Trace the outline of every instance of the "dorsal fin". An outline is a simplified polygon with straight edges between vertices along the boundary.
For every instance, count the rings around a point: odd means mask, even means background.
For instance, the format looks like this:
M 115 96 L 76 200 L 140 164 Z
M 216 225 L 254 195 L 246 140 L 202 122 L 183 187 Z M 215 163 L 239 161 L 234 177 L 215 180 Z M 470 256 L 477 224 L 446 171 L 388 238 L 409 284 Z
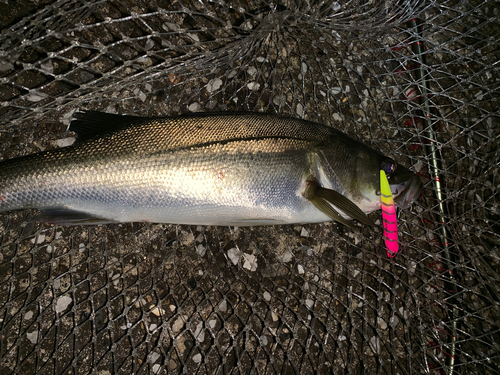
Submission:
M 80 141 L 91 138 L 95 136 L 108 133 L 122 129 L 136 123 L 142 122 L 153 118 L 104 113 L 95 111 L 84 111 L 75 113 L 73 121 L 71 122 L 69 130 L 78 134 L 78 141 Z

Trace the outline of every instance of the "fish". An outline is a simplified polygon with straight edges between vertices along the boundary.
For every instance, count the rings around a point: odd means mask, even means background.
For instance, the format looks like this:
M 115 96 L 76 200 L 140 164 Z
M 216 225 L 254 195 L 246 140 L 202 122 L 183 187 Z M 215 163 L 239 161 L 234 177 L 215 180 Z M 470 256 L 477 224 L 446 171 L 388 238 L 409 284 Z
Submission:
M 334 220 L 354 229 L 353 219 L 363 224 L 373 226 L 375 222 L 367 215 L 381 208 L 380 169 L 386 170 L 395 206 L 405 209 L 418 197 L 422 189 L 422 182 L 413 172 L 364 144 L 329 126 L 306 120 L 262 113 L 242 112 L 202 113 L 165 117 L 145 117 L 111 114 L 93 111 L 78 111 L 74 116 L 69 129 L 77 135 L 74 145 L 49 150 L 0 162 L 0 212 L 32 208 L 42 212 L 34 219 L 63 225 L 98 224 L 124 222 L 144 222 L 197 225 L 239 226 L 318 223 Z

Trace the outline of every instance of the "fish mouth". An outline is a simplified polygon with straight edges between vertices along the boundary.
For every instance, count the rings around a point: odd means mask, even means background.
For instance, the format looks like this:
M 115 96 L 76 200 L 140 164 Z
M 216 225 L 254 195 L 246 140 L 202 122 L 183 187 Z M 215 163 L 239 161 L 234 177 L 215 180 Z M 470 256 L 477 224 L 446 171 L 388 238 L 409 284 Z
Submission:
M 390 185 L 390 186 L 396 206 L 403 209 L 407 207 L 422 193 L 423 189 L 423 185 L 418 176 L 412 174 L 409 179 L 404 182 L 397 184 Z

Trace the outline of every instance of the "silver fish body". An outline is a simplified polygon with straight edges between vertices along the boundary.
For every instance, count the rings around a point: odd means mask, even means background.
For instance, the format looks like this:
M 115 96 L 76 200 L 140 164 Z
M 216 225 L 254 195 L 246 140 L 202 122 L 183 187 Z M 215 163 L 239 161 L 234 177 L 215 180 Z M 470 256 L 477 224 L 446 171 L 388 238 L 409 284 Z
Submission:
M 158 118 L 145 118 L 89 112 L 77 114 L 70 128 L 80 135 L 75 145 L 0 162 L 0 212 L 26 208 L 35 208 L 46 212 L 45 219 L 60 223 L 121 222 L 145 221 L 163 223 L 211 225 L 256 225 L 323 222 L 332 219 L 304 197 L 308 184 L 313 181 L 323 188 L 334 190 L 356 204 L 363 212 L 368 213 L 380 208 L 379 189 L 379 169 L 389 158 L 329 127 L 304 120 L 254 113 L 227 113 Z M 391 187 L 397 190 L 396 203 L 406 207 L 417 195 L 422 185 L 415 175 L 395 163 L 396 171 L 390 178 Z M 339 208 L 343 217 L 351 217 Z

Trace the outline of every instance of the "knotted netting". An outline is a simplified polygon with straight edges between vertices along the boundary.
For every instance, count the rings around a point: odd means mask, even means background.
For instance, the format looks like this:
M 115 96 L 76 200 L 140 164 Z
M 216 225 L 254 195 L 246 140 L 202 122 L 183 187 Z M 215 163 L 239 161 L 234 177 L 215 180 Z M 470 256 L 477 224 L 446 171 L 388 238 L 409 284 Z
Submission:
M 408 209 L 399 212 L 400 254 L 387 259 L 381 232 L 359 226 L 358 233 L 333 223 L 243 228 L 134 223 L 97 226 L 57 226 L 33 221 L 33 210 L 0 214 L 0 374 L 85 374 L 90 373 L 247 374 L 378 373 L 401 374 L 496 374 L 500 365 L 499 194 L 500 3 L 496 1 L 266 1 L 248 0 L 228 1 L 132 1 L 0 1 L 0 158 L 7 159 L 69 144 L 76 135 L 66 130 L 74 112 L 83 109 L 147 116 L 159 116 L 195 112 L 242 110 L 282 114 L 323 123 L 341 130 L 419 173 L 425 186 L 424 194 Z

